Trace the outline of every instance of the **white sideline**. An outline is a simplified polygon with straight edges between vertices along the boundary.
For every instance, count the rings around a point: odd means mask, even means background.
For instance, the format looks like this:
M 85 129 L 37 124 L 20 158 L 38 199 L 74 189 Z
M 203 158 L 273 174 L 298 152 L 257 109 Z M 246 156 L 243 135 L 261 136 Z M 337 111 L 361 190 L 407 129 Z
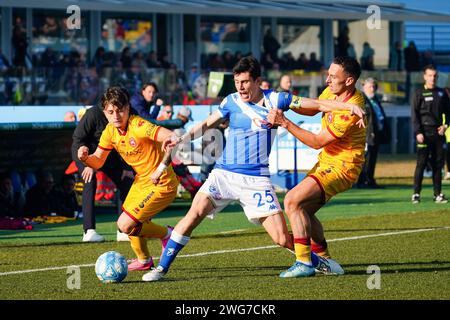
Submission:
M 439 230 L 450 229 L 450 227 L 446 226 L 445 227 L 433 228 L 411 230 L 373 234 L 341 238 L 331 239 L 326 242 L 332 242 L 352 240 L 356 240 L 375 237 L 379 237 L 404 234 L 424 232 L 433 231 Z M 265 246 L 249 248 L 233 249 L 227 250 L 223 250 L 191 254 L 181 255 L 177 257 L 179 258 L 194 257 L 218 254 L 251 251 L 268 249 L 277 248 L 280 246 L 276 245 L 271 245 L 269 246 Z M 92 267 L 96 264 L 84 264 L 82 265 L 75 265 L 60 267 L 53 267 L 36 269 L 24 270 L 5 272 L 0 273 L 0 276 L 19 274 L 38 272 L 45 271 L 62 270 L 66 269 L 70 267 Z M 160 258 L 153 258 L 156 260 Z M 241 231 L 242 229 L 238 230 Z

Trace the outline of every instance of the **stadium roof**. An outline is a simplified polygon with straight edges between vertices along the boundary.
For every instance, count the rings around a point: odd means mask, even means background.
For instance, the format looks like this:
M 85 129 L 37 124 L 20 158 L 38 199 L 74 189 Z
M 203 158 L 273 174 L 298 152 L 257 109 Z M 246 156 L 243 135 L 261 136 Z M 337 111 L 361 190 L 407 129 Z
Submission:
M 450 22 L 450 15 L 407 8 L 403 5 L 389 1 L 380 0 L 364 1 L 342 0 L 331 1 L 327 0 L 313 0 L 309 1 L 293 0 L 166 0 L 57 0 L 3 0 L 0 6 L 54 9 L 64 9 L 73 4 L 77 5 L 83 10 L 92 10 L 122 12 L 157 13 L 189 14 L 259 17 L 335 19 L 352 20 L 366 19 L 370 15 L 366 12 L 368 5 L 378 5 L 381 9 L 381 16 L 382 20 L 399 21 Z

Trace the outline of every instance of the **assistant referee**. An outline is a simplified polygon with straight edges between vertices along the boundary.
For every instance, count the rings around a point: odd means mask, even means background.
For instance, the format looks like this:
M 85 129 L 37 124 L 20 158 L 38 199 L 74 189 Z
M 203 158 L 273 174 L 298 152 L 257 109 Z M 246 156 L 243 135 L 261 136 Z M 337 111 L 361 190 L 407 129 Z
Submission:
M 412 120 L 417 143 L 417 163 L 414 176 L 414 193 L 412 197 L 412 203 L 420 203 L 420 194 L 422 187 L 423 174 L 429 157 L 431 155 L 432 176 L 434 192 L 434 202 L 439 203 L 447 203 L 448 201 L 441 191 L 442 179 L 442 170 L 444 162 L 444 133 L 450 122 L 450 101 L 444 90 L 436 86 L 438 75 L 437 69 L 432 65 L 428 65 L 424 67 L 424 78 L 425 82 L 424 86 L 418 89 L 413 97 L 412 108 Z M 445 123 L 444 125 L 443 114 L 445 114 Z

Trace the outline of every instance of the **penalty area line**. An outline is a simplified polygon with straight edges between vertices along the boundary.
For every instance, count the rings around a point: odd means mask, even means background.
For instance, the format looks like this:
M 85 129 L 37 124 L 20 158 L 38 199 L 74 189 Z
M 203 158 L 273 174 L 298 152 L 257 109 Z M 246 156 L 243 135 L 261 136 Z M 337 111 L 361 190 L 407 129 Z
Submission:
M 327 240 L 327 242 L 349 241 L 353 240 L 357 240 L 369 238 L 381 237 L 405 234 L 417 233 L 450 229 L 450 227 L 446 226 L 445 227 L 429 228 L 392 232 L 373 234 L 356 236 L 331 239 Z M 233 249 L 213 251 L 190 254 L 180 255 L 179 254 L 178 258 L 184 258 L 204 256 L 218 254 L 252 251 L 270 249 L 277 248 L 281 248 L 277 245 L 271 245 L 269 246 L 264 246 L 248 248 Z M 62 270 L 72 267 L 91 267 L 95 266 L 95 262 L 91 264 L 73 265 L 58 267 L 52 267 L 35 269 L 23 270 L 12 271 L 6 272 L 1 272 L 0 276 L 29 273 L 49 271 Z M 154 260 L 158 260 L 160 258 L 154 258 Z

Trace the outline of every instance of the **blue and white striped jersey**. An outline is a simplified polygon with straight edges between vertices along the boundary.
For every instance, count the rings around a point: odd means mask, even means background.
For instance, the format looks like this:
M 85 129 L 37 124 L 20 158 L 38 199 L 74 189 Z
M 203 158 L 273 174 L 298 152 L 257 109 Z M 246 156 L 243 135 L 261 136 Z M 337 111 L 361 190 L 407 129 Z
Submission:
M 223 100 L 218 109 L 222 117 L 230 120 L 229 127 L 229 132 L 224 150 L 221 156 L 216 162 L 215 168 L 221 169 L 242 174 L 256 176 L 270 176 L 269 169 L 269 156 L 274 139 L 276 134 L 276 130 L 271 130 L 271 125 L 267 123 L 267 115 L 270 109 L 277 108 L 288 110 L 292 100 L 292 94 L 283 92 L 276 92 L 272 90 L 263 90 L 264 98 L 264 106 L 259 105 L 249 102 L 243 102 L 237 92 L 229 95 Z

